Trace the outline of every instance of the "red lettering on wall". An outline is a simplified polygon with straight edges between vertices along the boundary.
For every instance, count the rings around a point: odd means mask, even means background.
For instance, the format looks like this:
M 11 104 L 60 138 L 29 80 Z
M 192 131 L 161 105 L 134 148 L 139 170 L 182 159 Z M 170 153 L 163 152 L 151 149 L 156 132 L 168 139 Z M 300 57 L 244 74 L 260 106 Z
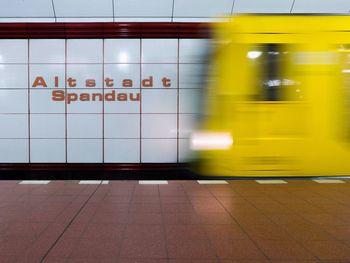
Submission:
M 106 77 L 105 82 L 106 87 L 113 87 L 114 83 L 113 84 L 113 79 L 107 78 Z
M 33 83 L 32 87 L 42 86 L 43 87 L 47 87 L 47 85 L 43 77 L 42 76 L 38 76 Z
M 62 90 L 54 90 L 52 93 L 52 100 L 55 101 L 64 101 L 65 99 L 65 92 Z
M 142 80 L 142 86 L 145 87 L 153 87 L 153 78 L 151 75 L 147 80 L 147 78 Z
M 133 83 L 131 79 L 124 79 L 122 83 L 122 86 L 125 87 L 132 87 L 133 85 Z
M 171 85 L 171 80 L 169 78 L 163 77 L 162 80 L 163 87 L 170 87 Z
M 96 81 L 93 79 L 89 79 L 85 81 L 85 86 L 88 87 L 95 87 L 96 85 Z
M 70 78 L 67 79 L 68 85 L 70 87 L 76 87 L 76 79 Z

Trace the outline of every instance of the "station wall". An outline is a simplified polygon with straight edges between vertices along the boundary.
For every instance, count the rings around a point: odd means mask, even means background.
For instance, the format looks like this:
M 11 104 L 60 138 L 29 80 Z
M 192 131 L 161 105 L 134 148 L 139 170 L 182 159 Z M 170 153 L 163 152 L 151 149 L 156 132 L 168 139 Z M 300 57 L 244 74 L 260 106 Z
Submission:
M 206 64 L 205 58 L 210 44 L 206 39 L 14 39 L 1 39 L 0 47 L 0 163 L 170 163 L 185 162 L 190 159 L 189 137 L 200 115 Z

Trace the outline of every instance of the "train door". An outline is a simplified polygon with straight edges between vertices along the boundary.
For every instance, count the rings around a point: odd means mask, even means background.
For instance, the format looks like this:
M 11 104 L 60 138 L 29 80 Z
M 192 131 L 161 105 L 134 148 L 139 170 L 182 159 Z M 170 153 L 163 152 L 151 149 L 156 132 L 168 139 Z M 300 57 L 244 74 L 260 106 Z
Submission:
M 301 80 L 296 78 L 297 74 L 293 71 L 291 55 L 296 47 L 287 44 L 265 43 L 250 45 L 245 55 L 248 61 L 247 68 L 252 79 L 246 87 L 247 94 L 244 100 L 237 103 L 234 120 L 235 126 L 235 147 L 238 172 L 249 175 L 264 175 L 268 176 L 298 174 L 301 168 L 300 152 L 305 133 L 307 115 L 305 110 L 304 95 L 304 89 Z

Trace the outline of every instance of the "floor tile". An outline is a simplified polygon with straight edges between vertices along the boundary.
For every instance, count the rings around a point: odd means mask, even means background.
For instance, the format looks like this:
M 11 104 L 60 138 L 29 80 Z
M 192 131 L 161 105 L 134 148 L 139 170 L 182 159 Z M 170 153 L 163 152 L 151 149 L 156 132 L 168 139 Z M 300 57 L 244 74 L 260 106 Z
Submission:
M 244 259 L 248 260 L 262 260 L 266 259 L 264 255 L 252 241 L 248 240 L 212 240 L 213 247 L 217 255 L 221 259 L 229 259 L 240 260 Z
M 296 242 L 291 240 L 258 240 L 257 243 L 258 246 L 269 259 L 274 260 L 303 260 L 316 259 L 308 250 L 304 248 Z
M 200 218 L 197 214 L 193 212 L 189 213 L 184 213 L 178 212 L 176 213 L 164 213 L 163 215 L 164 223 L 167 225 L 194 225 L 199 224 L 201 223 Z
M 187 263 L 191 262 L 204 263 L 250 263 L 254 262 L 289 263 L 296 262 L 300 263 L 329 262 L 350 262 L 350 231 L 347 223 L 350 215 L 349 196 L 350 184 L 318 184 L 310 180 L 291 180 L 286 184 L 258 184 L 254 181 L 241 180 L 229 181 L 225 184 L 200 184 L 196 181 L 170 181 L 164 185 L 143 185 L 135 181 L 110 181 L 105 186 L 97 187 L 92 182 L 102 184 L 106 181 L 88 180 L 85 186 L 79 185 L 79 181 L 52 181 L 48 184 L 38 187 L 34 185 L 23 185 L 18 181 L 0 183 L 0 262 L 38 263 L 47 250 L 51 249 L 43 262 L 126 263 Z
M 162 205 L 162 212 L 165 213 L 194 213 L 195 211 L 195 210 L 192 204 L 188 202 L 186 203 L 179 203 Z
M 284 228 L 293 238 L 299 241 L 312 240 L 319 240 L 317 241 L 324 240 L 331 240 L 335 238 L 330 234 L 325 231 L 322 227 L 312 224 L 301 224 L 299 225 L 285 225 Z
M 167 242 L 168 254 L 170 258 L 189 259 L 214 259 L 215 255 L 214 251 L 210 248 L 210 243 L 206 240 L 185 240 L 177 239 L 175 240 L 168 240 Z
M 159 213 L 161 212 L 161 208 L 160 203 L 133 203 L 130 205 L 129 212 L 132 213 Z
M 277 225 L 271 224 L 265 224 L 263 225 L 249 225 L 243 226 L 244 231 L 254 240 L 288 240 L 292 239 L 292 236 L 281 227 Z
M 163 225 L 127 225 L 124 236 L 125 239 L 135 240 L 137 239 L 160 240 L 164 240 L 165 238 L 165 233 Z
M 171 239 L 176 240 L 176 239 L 181 240 L 206 240 L 207 238 L 206 232 L 202 226 L 190 225 L 169 225 L 165 226 L 165 232 L 167 240 Z
M 153 259 L 163 259 L 167 257 L 166 249 L 165 244 L 165 240 L 157 239 L 159 240 L 149 239 L 140 239 L 125 239 L 122 243 L 120 257 L 123 258 L 130 258 Z
M 236 224 L 236 222 L 230 214 L 226 212 L 217 212 L 219 213 L 211 212 L 205 212 L 199 213 L 197 210 L 197 213 L 202 224 L 220 224 L 224 225 L 231 224 Z
M 84 230 L 84 231 L 81 236 L 82 239 L 88 239 L 92 240 L 103 239 L 109 239 L 120 240 L 123 238 L 125 226 L 124 225 L 112 224 L 107 224 L 109 225 L 103 224 L 89 224 Z
M 161 213 L 130 213 L 127 215 L 127 219 L 126 223 L 127 223 L 130 225 L 155 225 L 162 224 L 163 222 L 163 218 Z
M 101 241 L 88 238 L 89 239 L 82 239 L 80 240 L 78 245 L 71 254 L 70 258 L 81 258 L 85 257 L 90 258 L 95 258 L 95 260 L 99 259 L 100 258 L 117 258 L 119 254 L 119 251 L 121 242 L 120 240 L 112 239 L 104 239 L 103 242 Z
M 50 251 L 48 255 L 48 256 L 53 257 L 58 257 L 69 258 L 72 253 L 78 246 L 79 242 L 79 239 L 77 238 L 65 238 L 58 240 L 58 241 Z
M 247 232 L 243 231 L 241 227 L 237 225 L 205 225 L 204 227 L 208 237 L 210 239 L 228 240 L 235 239 L 247 239 L 250 237 L 245 233 Z
M 56 257 L 46 257 L 43 261 L 42 263 L 67 263 L 67 259 L 66 258 Z
M 325 260 L 345 261 L 349 262 L 350 260 L 350 248 L 343 243 L 339 241 L 310 241 L 308 242 L 304 242 L 303 244 L 307 249 L 311 251 L 313 255 L 322 260 L 327 261 Z

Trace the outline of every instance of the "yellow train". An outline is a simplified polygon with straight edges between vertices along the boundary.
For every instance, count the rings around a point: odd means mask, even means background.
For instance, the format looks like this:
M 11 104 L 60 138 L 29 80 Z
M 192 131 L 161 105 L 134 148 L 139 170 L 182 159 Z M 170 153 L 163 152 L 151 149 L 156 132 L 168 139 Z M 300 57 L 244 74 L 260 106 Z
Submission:
M 206 115 L 199 131 L 193 133 L 191 140 L 192 149 L 198 151 L 200 172 L 205 175 L 226 176 L 252 176 L 256 177 L 285 176 L 339 176 L 350 175 L 350 44 L 350 16 L 262 15 L 243 15 L 231 18 L 229 22 L 215 25 L 215 38 L 216 46 L 212 63 L 214 79 L 207 91 Z

